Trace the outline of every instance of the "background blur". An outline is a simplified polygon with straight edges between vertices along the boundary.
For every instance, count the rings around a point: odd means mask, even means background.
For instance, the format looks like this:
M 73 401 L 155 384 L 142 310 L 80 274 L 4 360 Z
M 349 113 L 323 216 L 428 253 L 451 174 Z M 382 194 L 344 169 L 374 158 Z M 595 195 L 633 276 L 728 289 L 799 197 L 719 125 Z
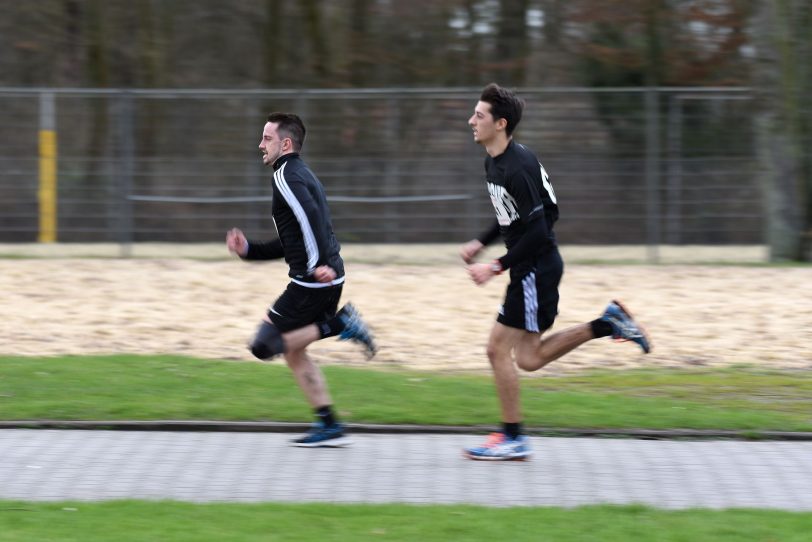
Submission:
M 807 0 L 443 0 L 303 0 L 297 1 L 41 0 L 25 3 L 0 1 L 0 242 L 60 241 L 219 241 L 227 227 L 239 225 L 252 235 L 270 235 L 268 178 L 256 149 L 265 115 L 272 110 L 292 110 L 302 115 L 310 131 L 304 155 L 326 186 L 340 240 L 353 242 L 457 242 L 476 234 L 493 214 L 482 183 L 482 150 L 473 143 L 466 121 L 482 87 L 492 80 L 518 90 L 529 103 L 516 137 L 536 151 L 550 174 L 563 210 L 557 233 L 562 244 L 768 245 L 773 260 L 812 260 L 812 9 Z

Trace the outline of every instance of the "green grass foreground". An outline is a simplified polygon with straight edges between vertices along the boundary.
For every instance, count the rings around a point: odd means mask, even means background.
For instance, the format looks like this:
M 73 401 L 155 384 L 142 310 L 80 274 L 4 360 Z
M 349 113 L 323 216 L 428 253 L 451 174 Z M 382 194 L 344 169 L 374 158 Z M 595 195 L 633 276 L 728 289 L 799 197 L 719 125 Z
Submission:
M 757 510 L 700 510 L 666 511 L 637 506 L 591 506 L 572 509 L 544 508 L 489 508 L 470 506 L 354 505 L 310 504 L 192 504 L 173 502 L 116 501 L 100 503 L 69 502 L 59 503 L 39 503 L 0 501 L 0 542 L 36 541 L 89 542 L 115 540 L 119 542 L 154 540 L 163 542 L 338 541 L 488 541 L 508 539 L 512 541 L 603 542 L 651 541 L 655 542 L 712 541 L 717 542 L 762 541 L 800 542 L 809 540 L 812 514 Z
M 0 420 L 223 420 L 308 422 L 312 416 L 288 369 L 279 363 L 267 364 L 196 359 L 173 356 L 116 356 L 46 358 L 0 357 Z M 565 377 L 527 378 L 522 380 L 526 424 L 531 427 L 685 429 L 812 431 L 812 373 L 735 368 L 720 370 L 640 370 L 592 373 Z M 478 425 L 498 422 L 498 406 L 490 376 L 459 375 L 373 370 L 329 366 L 325 369 L 339 413 L 346 422 L 392 424 Z

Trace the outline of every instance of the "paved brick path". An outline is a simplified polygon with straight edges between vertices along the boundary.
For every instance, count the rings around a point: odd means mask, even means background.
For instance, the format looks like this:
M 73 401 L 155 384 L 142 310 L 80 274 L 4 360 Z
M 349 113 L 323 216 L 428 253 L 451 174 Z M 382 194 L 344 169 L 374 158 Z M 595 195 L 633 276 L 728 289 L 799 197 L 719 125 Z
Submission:
M 466 503 L 500 506 L 536 505 L 569 507 L 597 503 L 641 503 L 663 508 L 705 507 L 710 508 L 749 507 L 812 511 L 812 442 L 668 441 L 577 438 L 531 438 L 535 456 L 530 462 L 486 463 L 462 459 L 461 447 L 479 443 L 481 436 L 430 434 L 355 434 L 355 445 L 345 449 L 300 449 L 287 446 L 290 433 L 233 433 L 56 430 L 0 429 L 0 499 L 43 500 L 169 499 L 200 502 L 216 501 Z

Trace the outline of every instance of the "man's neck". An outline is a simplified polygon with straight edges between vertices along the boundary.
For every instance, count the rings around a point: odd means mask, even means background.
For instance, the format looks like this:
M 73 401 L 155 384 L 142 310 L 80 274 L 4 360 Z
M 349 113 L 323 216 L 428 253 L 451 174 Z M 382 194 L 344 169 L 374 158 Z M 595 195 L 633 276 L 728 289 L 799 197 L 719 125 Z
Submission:
M 290 151 L 281 155 L 276 159 L 272 165 L 274 171 L 278 169 L 281 165 L 284 162 L 292 155 L 297 154 L 297 152 L 295 151 Z
M 488 155 L 494 158 L 504 153 L 507 147 L 512 139 L 511 137 L 498 137 L 492 142 L 486 145 L 485 148 Z

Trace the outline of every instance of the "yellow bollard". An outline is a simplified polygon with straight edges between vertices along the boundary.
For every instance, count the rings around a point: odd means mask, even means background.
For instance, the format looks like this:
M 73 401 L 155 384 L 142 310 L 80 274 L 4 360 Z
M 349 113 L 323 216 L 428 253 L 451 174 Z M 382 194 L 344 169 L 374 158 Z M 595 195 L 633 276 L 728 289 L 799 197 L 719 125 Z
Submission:
M 39 234 L 38 241 L 42 243 L 51 243 L 56 241 L 57 223 L 57 199 L 56 190 L 57 186 L 56 167 L 57 154 L 56 149 L 56 130 L 40 130 L 39 135 L 39 188 L 38 192 L 39 210 Z

